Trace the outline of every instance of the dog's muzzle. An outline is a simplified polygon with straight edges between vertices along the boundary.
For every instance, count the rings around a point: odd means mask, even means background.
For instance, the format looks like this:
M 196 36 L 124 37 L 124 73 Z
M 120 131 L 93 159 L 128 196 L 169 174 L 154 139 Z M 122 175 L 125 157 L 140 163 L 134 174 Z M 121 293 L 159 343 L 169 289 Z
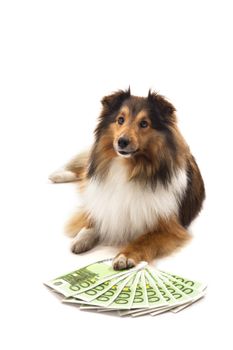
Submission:
M 117 142 L 114 146 L 115 150 L 117 153 L 119 155 L 123 157 L 128 158 L 130 157 L 137 152 L 132 146 L 130 142 L 130 139 L 126 137 L 120 137 Z

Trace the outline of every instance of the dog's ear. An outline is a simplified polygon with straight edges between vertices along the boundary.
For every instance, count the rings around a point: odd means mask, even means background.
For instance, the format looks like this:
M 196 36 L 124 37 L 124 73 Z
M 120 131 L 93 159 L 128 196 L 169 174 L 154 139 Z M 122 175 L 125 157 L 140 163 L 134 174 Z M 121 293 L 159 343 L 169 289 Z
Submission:
M 147 99 L 150 107 L 151 112 L 155 114 L 155 118 L 156 116 L 162 124 L 174 124 L 176 121 L 175 111 L 176 111 L 175 107 L 168 101 L 162 96 L 158 94 L 155 92 L 151 92 L 151 90 L 149 90 Z
M 115 115 L 121 106 L 123 102 L 131 96 L 130 88 L 129 86 L 128 90 L 122 91 L 124 90 L 120 90 L 110 95 L 103 97 L 102 102 L 103 107 L 99 117 L 99 122 L 95 130 L 96 139 L 98 140 L 102 133 L 108 126 L 110 123 L 114 122 L 115 118 Z
M 130 90 L 130 86 L 128 89 L 129 90 L 122 91 L 124 90 L 120 90 L 110 95 L 104 97 L 101 102 L 102 102 L 103 107 L 109 111 L 114 111 L 118 109 L 125 100 L 129 98 L 131 94 Z

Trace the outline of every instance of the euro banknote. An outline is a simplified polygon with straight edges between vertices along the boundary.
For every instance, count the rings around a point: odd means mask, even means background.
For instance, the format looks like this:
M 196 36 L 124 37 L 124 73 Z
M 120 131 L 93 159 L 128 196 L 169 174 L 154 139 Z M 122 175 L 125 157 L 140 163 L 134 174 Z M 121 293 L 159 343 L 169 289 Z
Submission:
M 206 284 L 192 279 L 182 277 L 178 274 L 155 269 L 154 267 L 149 266 L 146 262 L 142 262 L 133 268 L 120 271 L 115 271 L 112 267 L 112 259 L 107 259 L 89 265 L 53 279 L 44 284 L 64 296 L 63 303 L 70 303 L 76 305 L 80 310 L 114 313 L 116 313 L 121 316 L 130 316 L 137 317 L 149 314 L 149 315 L 154 316 L 170 311 L 174 314 L 188 307 L 204 297 L 206 290 Z
M 112 264 L 112 259 L 106 259 L 73 271 L 67 274 L 66 274 L 44 283 L 48 286 L 67 297 L 74 296 L 80 294 L 101 284 L 104 282 L 123 275 L 129 273 L 129 270 L 123 270 L 119 272 L 113 269 Z M 136 271 L 144 267 L 148 263 L 142 262 L 134 268 L 132 268 L 132 272 Z

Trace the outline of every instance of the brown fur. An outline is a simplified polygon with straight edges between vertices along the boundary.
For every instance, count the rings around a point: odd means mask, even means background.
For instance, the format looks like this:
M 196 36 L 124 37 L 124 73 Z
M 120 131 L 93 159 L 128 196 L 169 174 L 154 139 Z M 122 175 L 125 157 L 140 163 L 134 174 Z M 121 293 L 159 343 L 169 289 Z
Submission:
M 82 228 L 91 228 L 93 224 L 92 223 L 91 219 L 89 218 L 88 214 L 83 211 L 79 211 L 79 212 L 74 214 L 70 219 L 66 225 L 65 227 L 65 231 L 67 235 L 71 237 L 75 237 L 79 231 L 81 231 Z
M 160 220 L 156 227 L 156 229 L 152 232 L 145 233 L 137 239 L 131 242 L 125 247 L 121 250 L 118 256 L 123 255 L 128 259 L 133 260 L 136 264 L 141 261 L 150 261 L 156 258 L 163 257 L 169 255 L 176 250 L 181 247 L 190 240 L 190 237 L 185 229 L 180 225 L 175 217 L 168 221 L 164 220 Z M 115 268 L 118 268 L 118 260 L 116 260 L 116 264 Z

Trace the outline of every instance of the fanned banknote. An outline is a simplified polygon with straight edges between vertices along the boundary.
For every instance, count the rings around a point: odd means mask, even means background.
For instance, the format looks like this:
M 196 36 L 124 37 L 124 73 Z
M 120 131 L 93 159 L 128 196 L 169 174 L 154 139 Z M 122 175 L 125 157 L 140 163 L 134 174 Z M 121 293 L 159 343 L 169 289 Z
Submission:
M 77 270 L 75 270 L 65 275 L 63 275 L 45 283 L 48 286 L 67 297 L 75 296 L 95 287 L 113 278 L 119 277 L 130 272 L 127 270 L 117 271 L 112 268 L 112 259 L 105 259 L 107 260 L 100 261 Z M 143 262 L 132 269 L 132 272 L 136 271 L 144 267 L 147 263 Z
M 106 259 L 87 266 L 56 278 L 44 284 L 66 297 L 62 302 L 75 304 L 81 310 L 113 313 L 117 313 L 121 316 L 130 316 L 137 317 L 149 314 L 155 316 L 170 311 L 175 314 L 188 307 L 205 296 L 206 290 L 206 284 L 171 273 L 155 269 L 149 266 L 146 262 L 142 262 L 132 269 L 119 271 L 115 271 L 112 267 L 112 259 Z

